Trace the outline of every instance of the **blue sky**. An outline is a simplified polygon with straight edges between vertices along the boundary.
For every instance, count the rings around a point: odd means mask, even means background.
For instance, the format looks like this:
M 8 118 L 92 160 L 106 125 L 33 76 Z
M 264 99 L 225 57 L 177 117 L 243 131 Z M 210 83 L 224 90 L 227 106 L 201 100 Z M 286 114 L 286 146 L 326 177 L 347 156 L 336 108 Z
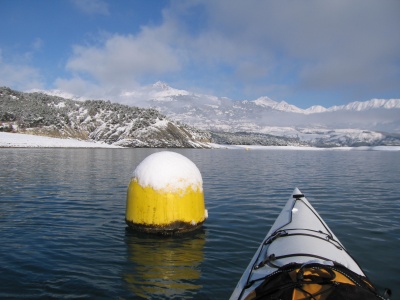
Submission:
M 0 0 L 0 85 L 24 91 L 32 89 L 59 89 L 75 95 L 118 101 L 121 93 L 162 81 L 175 88 L 239 100 L 252 100 L 265 95 L 276 101 L 284 100 L 301 108 L 319 104 L 326 107 L 377 98 L 400 98 L 400 92 L 400 0 L 305 0 L 301 1 L 285 0 L 215 0 L 211 1 L 201 0 L 137 0 Z

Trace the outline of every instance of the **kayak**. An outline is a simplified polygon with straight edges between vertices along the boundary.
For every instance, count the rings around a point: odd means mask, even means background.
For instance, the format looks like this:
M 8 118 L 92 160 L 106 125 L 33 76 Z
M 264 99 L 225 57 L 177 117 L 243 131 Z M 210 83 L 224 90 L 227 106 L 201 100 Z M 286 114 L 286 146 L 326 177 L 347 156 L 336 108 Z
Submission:
M 279 215 L 244 272 L 230 298 L 231 300 L 242 299 L 311 299 L 320 300 L 343 299 L 387 299 L 390 294 L 389 289 L 385 296 L 380 296 L 375 288 L 356 261 L 352 257 L 298 188 L 295 188 L 290 198 Z

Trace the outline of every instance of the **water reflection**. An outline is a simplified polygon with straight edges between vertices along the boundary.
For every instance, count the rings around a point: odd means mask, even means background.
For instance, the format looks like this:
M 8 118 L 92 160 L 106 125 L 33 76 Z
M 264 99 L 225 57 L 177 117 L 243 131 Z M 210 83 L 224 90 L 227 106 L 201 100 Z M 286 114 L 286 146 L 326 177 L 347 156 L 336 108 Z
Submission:
M 201 270 L 200 266 L 204 258 L 203 251 L 205 240 L 205 232 L 201 230 L 183 235 L 179 236 L 171 236 L 167 237 L 159 236 L 146 235 L 142 233 L 133 232 L 127 228 L 126 231 L 126 241 L 128 253 L 128 270 L 123 276 L 124 281 L 127 283 L 129 290 L 138 296 L 145 298 L 163 298 L 168 299 L 177 297 L 181 299 L 194 294 L 202 287 L 198 282 L 201 275 Z

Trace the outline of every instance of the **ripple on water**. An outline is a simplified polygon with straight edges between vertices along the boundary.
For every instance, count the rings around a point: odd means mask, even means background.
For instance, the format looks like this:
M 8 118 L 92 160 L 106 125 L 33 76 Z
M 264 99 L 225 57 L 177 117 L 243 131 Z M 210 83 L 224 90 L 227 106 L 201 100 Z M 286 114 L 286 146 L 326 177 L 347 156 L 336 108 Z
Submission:
M 224 151 L 176 150 L 194 161 L 202 173 L 206 205 L 210 215 L 201 231 L 178 237 L 154 237 L 127 232 L 124 220 L 126 190 L 132 171 L 145 157 L 159 150 L 133 149 L 102 150 L 98 149 L 0 149 L 3 161 L 7 161 L 7 168 L 0 168 L 0 264 L 0 298 L 102 298 L 141 299 L 140 297 L 158 299 L 227 299 L 245 268 L 296 185 L 304 192 L 312 204 L 378 287 L 391 287 L 395 294 L 399 295 L 400 228 L 400 205 L 397 194 L 400 158 L 397 153 L 316 151 Z

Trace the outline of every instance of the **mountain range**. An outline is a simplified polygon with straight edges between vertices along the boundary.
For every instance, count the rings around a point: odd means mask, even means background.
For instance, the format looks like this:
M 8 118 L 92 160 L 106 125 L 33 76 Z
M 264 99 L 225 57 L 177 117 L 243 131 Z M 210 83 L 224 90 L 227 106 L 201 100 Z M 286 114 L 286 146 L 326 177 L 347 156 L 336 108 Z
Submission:
M 140 102 L 141 106 L 155 108 L 175 120 L 212 132 L 213 142 L 232 144 L 230 143 L 272 145 L 291 144 L 295 141 L 301 144 L 322 147 L 373 145 L 398 145 L 400 133 L 400 99 L 374 99 L 363 102 L 353 102 L 345 105 L 326 108 L 322 106 L 313 106 L 307 109 L 302 109 L 283 101 L 278 102 L 266 97 L 261 97 L 255 100 L 232 100 L 227 98 L 193 93 L 183 90 L 175 89 L 162 82 L 158 82 L 150 86 L 143 88 L 139 91 L 123 93 L 118 100 L 125 103 Z M 139 99 L 136 95 L 140 95 Z
M 324 147 L 374 145 L 400 145 L 400 99 L 374 99 L 363 102 L 353 102 L 345 105 L 326 108 L 322 106 L 314 106 L 307 109 L 302 109 L 283 101 L 278 102 L 266 97 L 261 97 L 255 100 L 233 100 L 226 98 L 194 93 L 184 90 L 174 89 L 161 81 L 155 84 L 124 92 L 112 99 L 112 102 L 122 103 L 129 106 L 135 105 L 159 112 L 179 127 L 185 124 L 202 132 L 200 140 L 224 144 L 290 145 L 298 145 Z M 50 91 L 36 91 L 36 94 L 46 94 L 61 99 L 74 99 L 78 105 L 85 103 L 87 99 L 55 90 Z M 97 134 L 91 133 L 88 137 L 93 138 Z
M 266 97 L 261 97 L 255 100 L 233 100 L 213 96 L 190 93 L 184 90 L 178 90 L 170 87 L 164 83 L 158 82 L 152 86 L 152 90 L 146 96 L 146 101 L 141 101 L 141 106 L 156 108 L 170 117 L 207 130 L 220 130 L 232 132 L 239 131 L 268 132 L 269 127 L 297 127 L 337 129 L 353 129 L 374 130 L 395 133 L 400 133 L 400 99 L 374 99 L 363 102 L 353 102 L 345 105 L 326 108 L 322 106 L 313 106 L 307 109 L 302 109 L 283 101 L 278 102 Z M 123 96 L 127 98 L 124 103 L 129 103 L 130 94 L 126 92 Z

